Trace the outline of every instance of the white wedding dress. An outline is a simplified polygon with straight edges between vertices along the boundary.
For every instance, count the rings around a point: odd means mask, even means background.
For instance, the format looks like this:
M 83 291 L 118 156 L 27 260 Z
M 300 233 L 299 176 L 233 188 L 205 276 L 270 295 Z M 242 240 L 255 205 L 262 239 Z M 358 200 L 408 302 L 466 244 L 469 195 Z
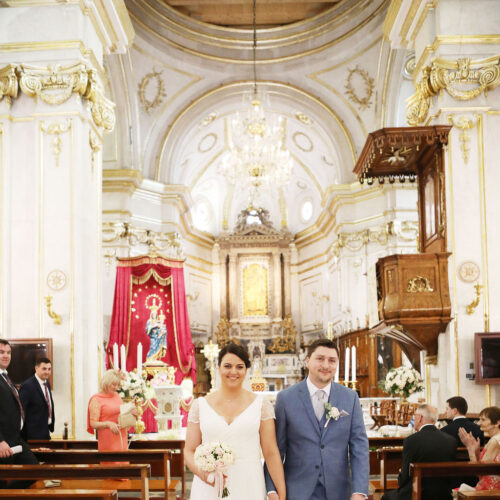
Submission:
M 235 455 L 235 463 L 228 468 L 226 485 L 229 491 L 228 500 L 264 500 L 266 496 L 265 482 L 261 457 L 260 436 L 259 431 L 261 420 L 274 419 L 274 409 L 268 401 L 259 395 L 248 407 L 233 420 L 230 424 L 209 405 L 205 398 L 199 398 L 195 400 L 189 414 L 189 421 L 200 424 L 202 435 L 202 442 L 207 443 L 219 441 L 230 447 Z M 190 500 L 215 500 L 217 496 L 214 488 L 202 481 L 196 474 L 193 479 Z

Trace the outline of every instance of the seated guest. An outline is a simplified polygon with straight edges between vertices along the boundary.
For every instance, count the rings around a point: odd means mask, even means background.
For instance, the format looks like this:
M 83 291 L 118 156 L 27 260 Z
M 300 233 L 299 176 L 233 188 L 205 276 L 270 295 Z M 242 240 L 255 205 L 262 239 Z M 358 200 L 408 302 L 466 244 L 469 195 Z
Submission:
M 387 492 L 383 495 L 382 500 L 411 500 L 412 494 L 412 481 L 409 469 L 411 463 L 450 461 L 454 460 L 457 446 L 456 440 L 447 434 L 439 431 L 435 425 L 438 418 L 438 411 L 433 407 L 425 404 L 419 406 L 414 415 L 414 420 L 416 433 L 407 437 L 403 442 L 403 457 L 401 470 L 398 479 L 398 489 Z M 449 478 L 424 478 L 422 482 L 422 498 L 426 500 L 444 500 L 451 499 L 451 490 Z
M 54 432 L 54 425 L 55 419 L 54 406 L 49 379 L 51 372 L 51 361 L 47 358 L 40 358 L 36 361 L 35 368 L 35 374 L 31 377 L 24 381 L 20 388 L 19 395 L 24 409 L 25 419 L 23 430 L 23 435 L 26 440 L 50 440 L 50 432 Z
M 7 372 L 11 359 L 11 347 L 8 341 L 0 339 L 0 464 L 4 465 L 13 464 L 38 464 L 38 461 L 31 451 L 28 445 L 21 437 L 21 432 L 24 422 L 24 411 L 18 393 Z M 27 488 L 36 481 L 27 480 L 12 481 L 7 485 L 6 481 L 0 480 L 0 489 L 5 488 Z M 16 453 L 12 449 L 19 446 L 20 451 Z
M 484 434 L 490 436 L 490 439 L 481 452 L 480 449 L 480 440 L 471 433 L 466 432 L 464 428 L 459 430 L 459 436 L 462 442 L 469 452 L 469 458 L 471 462 L 476 462 L 480 461 L 487 462 L 496 461 L 500 462 L 500 408 L 495 406 L 483 409 L 480 413 L 480 419 L 479 421 L 480 427 Z M 476 491 L 496 490 L 500 490 L 500 476 L 494 475 L 492 476 L 482 476 L 476 486 Z
M 97 431 L 98 451 L 119 451 L 128 449 L 127 432 L 126 428 L 121 429 L 118 424 L 118 420 L 120 413 L 120 406 L 124 403 L 117 391 L 121 388 L 121 379 L 120 372 L 116 370 L 107 370 L 100 381 L 100 392 L 94 395 L 90 398 L 88 406 L 87 425 L 88 432 L 92 434 Z
M 479 426 L 466 418 L 466 416 L 468 409 L 468 405 L 465 399 L 459 396 L 455 396 L 447 400 L 446 405 L 445 412 L 447 420 L 452 420 L 452 422 L 441 429 L 441 431 L 445 432 L 456 438 L 458 444 L 461 445 L 458 433 L 460 428 L 464 428 L 466 432 L 471 433 L 475 438 L 479 438 L 482 447 L 484 444 L 484 435 Z

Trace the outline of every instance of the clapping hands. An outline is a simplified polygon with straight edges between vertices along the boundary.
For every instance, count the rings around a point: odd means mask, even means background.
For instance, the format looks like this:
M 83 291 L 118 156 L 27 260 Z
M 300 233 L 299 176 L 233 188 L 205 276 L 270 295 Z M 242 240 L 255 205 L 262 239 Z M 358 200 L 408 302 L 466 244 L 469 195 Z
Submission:
M 480 442 L 479 438 L 475 438 L 469 431 L 469 433 L 462 427 L 460 427 L 458 433 L 459 437 L 463 444 L 469 451 L 476 452 L 480 447 Z

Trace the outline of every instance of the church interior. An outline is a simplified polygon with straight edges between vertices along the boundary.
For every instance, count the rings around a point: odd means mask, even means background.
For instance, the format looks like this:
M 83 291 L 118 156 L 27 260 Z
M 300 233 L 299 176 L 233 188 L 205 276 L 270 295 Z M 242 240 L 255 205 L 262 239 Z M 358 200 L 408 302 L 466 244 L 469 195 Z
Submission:
M 12 372 L 20 379 L 33 371 L 26 361 L 40 350 L 51 359 L 56 419 L 52 439 L 87 440 L 87 404 L 108 367 L 140 370 L 182 388 L 186 401 L 174 391 L 164 395 L 165 408 L 176 398 L 178 409 L 172 425 L 181 429 L 189 398 L 205 395 L 217 385 L 216 352 L 231 341 L 247 347 L 252 363 L 247 387 L 275 399 L 277 393 L 305 378 L 306 347 L 320 337 L 332 339 L 338 347 L 340 364 L 335 380 L 358 391 L 371 435 L 400 437 L 398 424 L 407 426 L 412 415 L 380 413 L 385 400 L 398 400 L 383 387 L 391 368 L 413 367 L 423 380 L 409 403 L 427 402 L 443 412 L 446 399 L 460 395 L 467 399 L 471 414 L 500 403 L 500 282 L 498 196 L 500 141 L 500 4 L 492 0 L 5 0 L 0 5 L 0 336 L 13 344 Z M 147 407 L 144 416 L 146 434 L 164 426 Z M 387 434 L 376 434 L 386 424 Z

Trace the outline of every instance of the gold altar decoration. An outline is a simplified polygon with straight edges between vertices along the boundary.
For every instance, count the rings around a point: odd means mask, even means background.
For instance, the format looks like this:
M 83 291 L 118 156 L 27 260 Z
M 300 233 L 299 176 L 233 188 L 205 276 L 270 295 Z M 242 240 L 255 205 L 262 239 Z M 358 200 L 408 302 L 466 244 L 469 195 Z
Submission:
M 280 337 L 276 337 L 273 342 L 268 348 L 270 352 L 275 353 L 292 353 L 296 351 L 296 341 L 297 331 L 294 324 L 293 320 L 290 314 L 287 314 L 283 320 L 280 325 L 282 329 L 282 334 Z
M 425 121 L 430 105 L 430 98 L 444 90 L 455 99 L 464 101 L 472 99 L 497 87 L 500 83 L 500 56 L 495 56 L 490 58 L 473 61 L 469 58 L 460 58 L 454 61 L 438 58 L 434 59 L 431 65 L 422 68 L 422 77 L 417 84 L 415 93 L 407 99 L 407 109 L 406 116 L 408 124 L 414 126 L 421 124 Z
M 137 418 L 136 422 L 134 426 L 135 433 L 140 434 L 144 433 L 145 429 L 145 424 L 142 420 L 142 416 L 144 411 L 144 405 L 146 404 L 141 398 L 137 398 L 135 401 L 135 405 L 137 410 Z
M 268 270 L 262 265 L 257 263 L 253 263 L 244 268 L 243 273 L 243 312 L 244 316 L 268 316 Z
M 224 316 L 222 316 L 218 323 L 216 332 L 217 344 L 222 348 L 227 344 L 231 342 L 238 344 L 240 343 L 238 338 L 230 338 L 229 333 L 231 325 L 228 319 Z
M 251 378 L 251 390 L 255 392 L 262 392 L 266 390 L 267 386 L 267 382 L 262 376 L 260 363 L 255 362 L 254 367 L 254 372 Z

